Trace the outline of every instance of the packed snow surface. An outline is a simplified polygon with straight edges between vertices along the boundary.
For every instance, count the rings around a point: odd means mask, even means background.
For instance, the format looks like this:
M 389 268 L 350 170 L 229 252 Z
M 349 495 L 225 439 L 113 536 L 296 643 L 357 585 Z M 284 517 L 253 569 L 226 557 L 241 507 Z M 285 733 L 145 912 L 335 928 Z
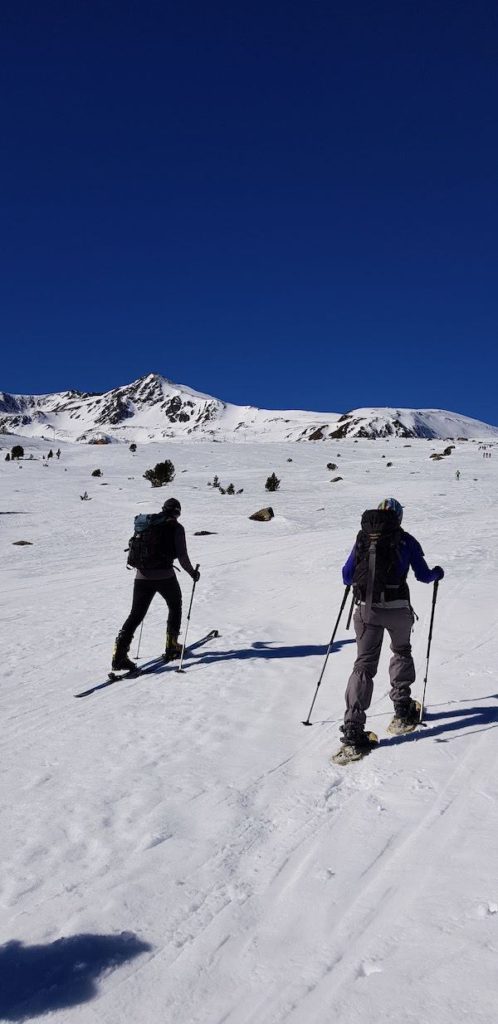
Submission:
M 0 1020 L 80 1024 L 378 1024 L 492 1024 L 498 1003 L 497 747 L 498 701 L 497 671 L 498 448 L 462 441 L 441 461 L 429 460 L 439 442 L 349 439 L 330 445 L 177 443 L 140 445 L 135 456 L 123 444 L 98 448 L 61 442 L 62 457 L 47 462 L 48 442 L 24 439 L 24 462 L 3 461 L 16 437 L 1 438 L 2 680 L 2 809 L 0 893 Z M 367 724 L 380 736 L 380 747 L 361 762 L 341 769 L 328 761 L 338 747 L 344 690 L 356 649 L 344 613 L 309 727 L 303 728 L 344 592 L 339 571 L 352 546 L 362 511 L 392 494 L 405 506 L 404 526 L 421 541 L 429 564 L 443 564 L 428 677 L 426 727 L 403 739 L 389 737 L 388 649 L 385 643 Z M 194 643 L 216 627 L 220 636 L 193 651 L 181 676 L 169 665 L 143 678 L 118 682 L 77 700 L 74 695 L 106 681 L 114 636 L 129 611 L 133 580 L 124 554 L 136 512 L 153 511 L 172 494 L 181 500 L 191 559 L 201 564 L 188 637 Z M 412 639 L 418 674 L 413 696 L 421 698 L 433 587 L 411 582 L 412 603 L 418 616 Z M 165 626 L 164 604 L 157 596 L 145 621 L 139 656 L 145 661 L 162 652 Z M 153 490 L 141 474 L 166 457 L 176 464 L 176 481 L 162 490 Z M 207 485 L 215 474 L 244 493 L 230 497 Z M 252 522 L 247 516 L 269 503 L 276 514 L 271 523 Z M 269 496 L 263 485 L 273 470 L 281 480 L 280 490 Z M 181 573 L 185 611 L 192 583 Z

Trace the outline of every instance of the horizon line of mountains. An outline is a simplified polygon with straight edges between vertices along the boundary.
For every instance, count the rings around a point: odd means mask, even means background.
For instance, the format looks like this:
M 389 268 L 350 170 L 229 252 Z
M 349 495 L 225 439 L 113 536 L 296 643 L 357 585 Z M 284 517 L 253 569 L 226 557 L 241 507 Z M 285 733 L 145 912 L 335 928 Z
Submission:
M 150 373 L 127 385 L 120 386 L 103 393 L 91 393 L 72 390 L 44 395 L 15 395 L 0 391 L 0 434 L 16 433 L 22 436 L 45 437 L 45 430 L 51 431 L 51 438 L 82 443 L 123 441 L 142 442 L 179 439 L 289 441 L 334 441 L 349 437 L 373 439 L 389 437 L 461 440 L 498 438 L 498 427 L 455 413 L 439 410 L 388 408 L 360 408 L 341 413 L 269 410 L 231 404 L 196 391 L 184 385 L 177 385 L 158 373 Z

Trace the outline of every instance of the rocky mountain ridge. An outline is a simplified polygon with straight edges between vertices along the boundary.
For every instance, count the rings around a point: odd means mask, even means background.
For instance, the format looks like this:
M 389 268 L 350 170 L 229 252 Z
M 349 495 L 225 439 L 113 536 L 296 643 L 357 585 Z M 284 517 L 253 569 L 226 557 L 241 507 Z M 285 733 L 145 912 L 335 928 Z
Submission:
M 161 375 L 152 372 L 127 385 L 121 386 L 104 393 L 87 393 L 74 390 L 46 395 L 14 395 L 0 391 L 0 432 L 90 443 L 121 441 L 142 443 L 167 439 L 195 438 L 211 440 L 316 441 L 333 441 L 348 437 L 373 439 L 386 437 L 460 439 L 498 437 L 498 428 L 464 416 L 441 410 L 423 410 L 384 408 L 364 408 L 341 413 L 322 413 L 299 411 L 274 411 L 230 404 L 182 385 L 177 385 Z

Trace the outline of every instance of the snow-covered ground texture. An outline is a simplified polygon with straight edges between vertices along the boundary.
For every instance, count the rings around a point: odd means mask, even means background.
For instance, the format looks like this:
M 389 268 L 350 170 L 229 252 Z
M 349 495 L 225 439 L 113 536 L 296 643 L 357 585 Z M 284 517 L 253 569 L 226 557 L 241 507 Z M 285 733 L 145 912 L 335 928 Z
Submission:
M 25 436 L 88 442 L 117 440 L 143 443 L 156 440 L 197 438 L 206 440 L 313 441 L 336 440 L 347 436 L 370 438 L 384 437 L 460 439 L 498 437 L 498 428 L 464 416 L 439 410 L 384 409 L 364 408 L 341 414 L 295 411 L 275 411 L 233 405 L 195 391 L 185 385 L 177 385 L 160 375 L 151 373 L 128 385 L 118 387 L 103 394 L 86 394 L 75 391 L 37 396 L 12 395 L 0 391 L 0 430 L 16 431 Z
M 25 440 L 25 461 L 6 463 L 3 454 L 17 439 L 3 436 L 1 453 L 2 807 L 0 894 L 0 1020 L 82 1024 L 386 1024 L 492 1024 L 498 1003 L 498 843 L 497 518 L 498 448 L 462 441 L 444 460 L 431 462 L 432 442 L 344 440 L 333 445 L 179 443 L 100 447 L 61 443 L 62 458 L 46 461 L 48 442 Z M 342 769 L 328 762 L 338 746 L 344 691 L 356 650 L 344 616 L 312 716 L 313 728 L 303 728 L 344 591 L 339 573 L 358 529 L 361 512 L 391 494 L 405 505 L 405 527 L 421 540 L 429 563 L 446 567 L 436 610 L 427 693 L 427 726 L 400 740 L 385 733 L 391 714 L 385 644 L 368 722 L 380 737 L 380 747 L 363 761 Z M 114 636 L 129 610 L 133 579 L 124 556 L 135 513 L 155 510 L 171 494 L 180 497 L 191 557 L 202 564 L 188 638 L 195 642 L 216 627 L 221 636 L 195 650 L 181 676 L 170 665 L 142 678 L 120 682 L 77 700 L 74 695 L 106 680 Z M 414 695 L 421 697 L 433 587 L 412 583 L 412 601 L 419 618 L 412 638 L 418 674 Z M 140 661 L 161 653 L 165 626 L 164 604 L 157 596 L 144 623 Z M 169 456 L 177 466 L 174 484 L 155 491 L 142 476 L 145 469 Z M 229 497 L 206 485 L 215 474 L 244 493 Z M 276 515 L 269 523 L 252 522 L 249 514 L 270 502 Z M 280 490 L 269 496 L 263 485 L 273 470 L 281 480 Z M 186 605 L 191 594 L 190 580 L 180 575 Z

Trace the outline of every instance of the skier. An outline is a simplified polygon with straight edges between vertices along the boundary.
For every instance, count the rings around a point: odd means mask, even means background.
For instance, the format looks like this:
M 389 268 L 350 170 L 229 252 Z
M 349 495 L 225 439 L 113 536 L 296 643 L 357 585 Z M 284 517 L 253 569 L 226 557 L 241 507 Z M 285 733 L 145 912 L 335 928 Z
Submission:
M 460 472 L 458 469 L 456 472 L 456 479 L 459 480 L 460 478 Z
M 364 729 L 366 718 L 365 712 L 370 705 L 373 691 L 373 679 L 377 671 L 385 628 L 390 635 L 392 656 L 389 668 L 391 687 L 390 696 L 394 704 L 393 732 L 410 731 L 418 721 L 419 707 L 411 697 L 410 687 L 415 680 L 415 668 L 411 651 L 410 636 L 414 620 L 406 578 L 411 566 L 419 582 L 430 583 L 443 578 L 444 572 L 440 566 L 428 568 L 419 541 L 400 528 L 404 510 L 395 498 L 387 498 L 380 503 L 377 510 L 365 512 L 362 518 L 362 529 L 342 571 L 344 585 L 353 585 L 356 604 L 354 623 L 357 645 L 357 657 L 347 685 L 344 723 L 341 728 L 343 748 L 336 756 L 344 763 L 361 758 L 370 748 L 370 740 Z M 377 537 L 375 561 L 372 565 L 372 534 Z
M 159 593 L 164 599 L 168 607 L 168 617 L 164 660 L 168 661 L 180 656 L 182 648 L 178 641 L 181 623 L 182 601 L 181 590 L 173 568 L 173 560 L 177 558 L 182 567 L 196 583 L 200 576 L 199 571 L 194 569 L 188 556 L 184 528 L 178 521 L 181 511 L 180 501 L 171 497 L 163 505 L 160 524 L 154 527 L 154 559 L 160 566 L 156 568 L 138 567 L 135 577 L 131 612 L 119 632 L 115 642 L 112 661 L 112 669 L 116 671 L 133 671 L 137 667 L 128 657 L 129 648 L 135 631 L 143 620 L 155 594 Z

